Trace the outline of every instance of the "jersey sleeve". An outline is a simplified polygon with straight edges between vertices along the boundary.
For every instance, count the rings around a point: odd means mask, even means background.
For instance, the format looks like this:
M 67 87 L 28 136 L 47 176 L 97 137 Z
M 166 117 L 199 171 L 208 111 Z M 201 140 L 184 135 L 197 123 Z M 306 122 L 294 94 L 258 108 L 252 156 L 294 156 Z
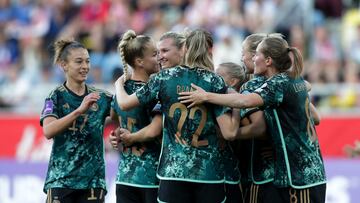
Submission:
M 226 94 L 227 92 L 227 87 L 223 79 L 219 76 L 215 76 L 213 81 L 212 84 L 214 84 L 214 93 L 222 94 Z M 214 105 L 214 112 L 216 117 L 218 117 L 232 110 L 230 109 L 232 108 L 216 105 Z
M 261 87 L 256 89 L 254 92 L 255 93 L 259 94 L 262 98 L 264 103 L 263 108 L 268 107 L 275 107 L 279 106 L 282 102 L 284 97 L 284 85 L 283 81 L 279 80 L 277 80 L 277 77 L 275 77 L 265 82 Z
M 47 117 L 52 117 L 59 118 L 59 114 L 57 104 L 58 104 L 57 97 L 57 96 L 56 92 L 52 92 L 45 100 L 45 103 L 43 109 L 41 113 L 40 120 L 40 125 L 43 126 L 43 120 Z
M 135 93 L 141 105 L 144 105 L 149 104 L 158 100 L 159 98 L 159 94 L 161 81 L 161 77 L 160 74 L 158 74 L 154 76 L 150 78 L 150 79 L 142 88 L 138 89 Z

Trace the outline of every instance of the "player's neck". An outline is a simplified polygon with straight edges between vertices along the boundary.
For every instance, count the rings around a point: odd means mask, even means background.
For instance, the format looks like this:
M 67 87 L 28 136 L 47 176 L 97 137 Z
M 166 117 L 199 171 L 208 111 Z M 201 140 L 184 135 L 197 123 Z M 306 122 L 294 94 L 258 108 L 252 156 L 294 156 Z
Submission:
M 65 84 L 67 88 L 71 90 L 73 92 L 78 95 L 84 95 L 86 89 L 85 87 L 85 83 L 77 83 L 69 82 L 69 80 L 67 80 Z
M 131 77 L 132 80 L 141 81 L 143 82 L 147 82 L 149 78 L 149 75 L 144 71 L 139 70 L 135 69 Z

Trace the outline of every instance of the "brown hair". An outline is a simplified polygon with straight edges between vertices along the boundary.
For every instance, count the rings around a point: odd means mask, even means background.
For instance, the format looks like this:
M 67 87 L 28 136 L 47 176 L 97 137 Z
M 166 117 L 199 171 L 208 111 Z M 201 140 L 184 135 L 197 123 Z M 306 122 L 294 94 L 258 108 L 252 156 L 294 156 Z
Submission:
M 56 41 L 55 40 L 54 47 L 55 52 L 54 57 L 54 64 L 56 64 L 62 61 L 67 61 L 67 58 L 70 50 L 80 48 L 86 49 L 84 45 L 72 39 L 61 39 Z
M 274 67 L 276 68 L 281 72 L 288 72 L 291 77 L 296 78 L 300 76 L 302 72 L 303 68 L 303 60 L 302 56 L 300 52 L 297 48 L 293 47 L 289 47 L 287 41 L 281 38 L 275 37 L 267 37 L 262 40 L 260 50 L 264 55 L 266 57 L 270 57 L 272 60 Z M 292 52 L 294 57 L 293 62 L 288 52 Z

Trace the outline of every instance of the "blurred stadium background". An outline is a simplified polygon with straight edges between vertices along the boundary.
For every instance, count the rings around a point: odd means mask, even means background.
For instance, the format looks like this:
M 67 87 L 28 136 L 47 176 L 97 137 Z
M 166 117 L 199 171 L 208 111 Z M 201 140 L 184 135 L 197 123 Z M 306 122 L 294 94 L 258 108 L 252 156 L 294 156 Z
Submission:
M 214 55 L 215 65 L 225 61 L 240 62 L 241 56 L 241 42 L 249 34 L 256 32 L 280 32 L 284 34 L 291 45 L 300 48 L 305 58 L 305 67 L 304 76 L 312 85 L 311 96 L 322 116 L 321 124 L 317 129 L 328 176 L 327 203 L 352 203 L 360 202 L 360 160 L 344 150 L 360 147 L 360 123 L 360 5 L 359 0 L 0 0 L 0 164 L 0 203 L 36 203 L 45 202 L 45 196 L 42 189 L 52 142 L 45 139 L 39 124 L 39 117 L 45 97 L 54 86 L 63 82 L 63 72 L 52 64 L 52 55 L 51 42 L 60 37 L 73 37 L 84 43 L 90 51 L 92 68 L 88 82 L 113 92 L 112 83 L 122 70 L 122 64 L 116 50 L 117 43 L 123 32 L 130 28 L 139 33 L 147 34 L 157 40 L 161 34 L 169 30 L 182 31 L 186 28 L 202 27 L 212 32 L 215 40 Z M 108 145 L 106 149 L 108 188 L 107 202 L 115 202 L 115 188 L 114 177 L 117 159 L 116 153 Z M 105 140 L 111 128 L 110 124 L 105 131 Z

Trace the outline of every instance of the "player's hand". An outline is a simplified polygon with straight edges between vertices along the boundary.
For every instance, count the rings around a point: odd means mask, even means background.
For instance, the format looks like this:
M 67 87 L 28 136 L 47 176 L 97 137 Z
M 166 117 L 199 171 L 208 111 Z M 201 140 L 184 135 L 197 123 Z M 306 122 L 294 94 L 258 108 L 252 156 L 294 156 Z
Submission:
M 100 99 L 100 95 L 97 93 L 91 93 L 84 97 L 84 98 L 80 106 L 78 107 L 78 111 L 82 114 L 86 112 L 90 107 Z
M 121 128 L 119 130 L 120 136 L 119 134 L 119 138 L 124 145 L 125 146 L 127 147 L 132 145 L 133 143 L 133 142 L 132 138 L 130 134 L 131 134 L 127 129 Z
M 179 99 L 181 103 L 190 103 L 190 105 L 188 105 L 188 108 L 190 108 L 196 105 L 198 105 L 204 103 L 206 100 L 206 91 L 204 90 L 200 87 L 195 85 L 196 84 L 191 84 L 192 89 L 195 89 L 195 91 L 185 92 L 181 92 L 179 93 L 180 97 L 177 99 Z
M 118 127 L 115 131 L 113 130 L 110 132 L 109 141 L 113 148 L 113 149 L 118 150 L 119 150 L 119 145 L 120 141 L 119 134 L 119 129 Z

